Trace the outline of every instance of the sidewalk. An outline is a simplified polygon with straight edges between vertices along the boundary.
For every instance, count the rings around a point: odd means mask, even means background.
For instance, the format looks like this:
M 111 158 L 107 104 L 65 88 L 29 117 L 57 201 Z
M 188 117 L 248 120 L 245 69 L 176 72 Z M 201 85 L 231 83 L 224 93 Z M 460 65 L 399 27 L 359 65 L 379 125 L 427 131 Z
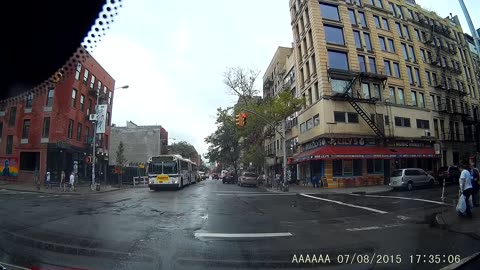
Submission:
M 460 217 L 457 213 L 454 206 L 448 208 L 443 212 L 437 214 L 435 219 L 438 226 L 447 230 L 459 233 L 467 234 L 475 238 L 480 240 L 480 208 L 477 207 L 472 209 L 473 218 L 469 219 L 465 217 Z
M 65 193 L 58 185 L 58 184 L 53 187 L 49 189 L 46 189 L 45 186 L 41 186 L 39 191 L 33 184 L 23 183 L 17 183 L 9 181 L 0 180 L 0 189 L 4 189 L 17 191 L 36 192 L 41 193 L 64 194 L 80 195 L 82 194 L 99 193 L 110 192 L 120 190 L 122 189 L 110 186 L 101 186 L 100 191 L 91 191 L 89 185 L 77 186 L 75 191 L 71 192 L 67 185 L 67 190 Z
M 377 186 L 354 187 L 350 188 L 313 188 L 312 186 L 308 186 L 290 185 L 289 188 L 289 192 L 294 193 L 322 194 L 350 194 L 354 193 L 365 194 L 373 194 L 387 192 L 394 189 L 387 185 Z M 273 192 L 282 192 L 276 188 L 267 188 L 263 187 L 266 191 Z

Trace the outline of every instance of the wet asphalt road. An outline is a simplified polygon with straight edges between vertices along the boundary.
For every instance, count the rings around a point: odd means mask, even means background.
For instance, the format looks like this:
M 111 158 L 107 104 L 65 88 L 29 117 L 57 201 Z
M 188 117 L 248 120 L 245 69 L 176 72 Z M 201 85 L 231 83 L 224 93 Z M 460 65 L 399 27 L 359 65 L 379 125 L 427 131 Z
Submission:
M 440 204 L 441 188 L 421 189 L 410 192 L 398 191 L 369 196 L 341 194 L 316 194 L 309 197 L 291 193 L 269 193 L 257 188 L 247 188 L 212 180 L 207 180 L 177 191 L 152 192 L 145 188 L 128 189 L 109 193 L 78 195 L 61 195 L 30 193 L 0 190 L 0 214 L 1 218 L 0 261 L 30 267 L 34 266 L 55 269 L 70 267 L 85 269 L 263 269 L 281 268 L 288 269 L 318 267 L 336 269 L 440 269 L 456 254 L 463 258 L 480 250 L 480 242 L 467 235 L 450 232 L 432 226 L 435 212 L 453 211 L 453 206 Z M 423 256 L 418 263 L 418 255 L 438 255 L 442 258 L 440 263 L 423 263 Z M 446 190 L 447 202 L 452 201 L 458 187 L 448 186 Z M 302 263 L 300 256 L 305 259 L 316 257 L 316 263 Z M 420 201 L 412 199 L 419 198 L 433 201 Z

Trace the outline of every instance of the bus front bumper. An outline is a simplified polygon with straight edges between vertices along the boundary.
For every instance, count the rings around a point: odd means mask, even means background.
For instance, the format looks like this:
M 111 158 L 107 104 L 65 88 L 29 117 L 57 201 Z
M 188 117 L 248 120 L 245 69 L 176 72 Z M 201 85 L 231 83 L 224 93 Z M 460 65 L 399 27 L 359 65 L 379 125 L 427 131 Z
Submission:
M 179 188 L 179 184 L 167 183 L 165 184 L 150 184 L 148 185 L 151 190 L 168 189 L 174 189 Z

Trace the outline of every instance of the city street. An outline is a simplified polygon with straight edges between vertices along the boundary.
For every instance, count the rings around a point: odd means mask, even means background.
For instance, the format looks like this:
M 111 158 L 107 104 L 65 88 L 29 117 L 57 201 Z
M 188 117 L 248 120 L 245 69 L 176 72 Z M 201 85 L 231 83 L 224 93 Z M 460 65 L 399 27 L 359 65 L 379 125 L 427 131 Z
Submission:
M 480 241 L 467 235 L 448 231 L 433 226 L 435 214 L 442 211 L 454 211 L 452 204 L 458 186 L 446 186 L 447 204 L 440 202 L 441 187 L 419 189 L 412 192 L 395 191 L 372 195 L 340 194 L 304 194 L 267 192 L 260 188 L 241 187 L 216 180 L 207 180 L 177 191 L 152 192 L 146 188 L 132 188 L 112 192 L 80 195 L 54 194 L 0 190 L 1 239 L 0 262 L 28 267 L 47 267 L 53 269 L 72 267 L 83 269 L 248 269 L 312 267 L 311 259 L 316 256 L 312 266 L 339 269 L 439 269 L 449 264 L 447 260 L 462 259 L 480 250 Z M 428 262 L 430 256 L 440 255 L 440 263 Z

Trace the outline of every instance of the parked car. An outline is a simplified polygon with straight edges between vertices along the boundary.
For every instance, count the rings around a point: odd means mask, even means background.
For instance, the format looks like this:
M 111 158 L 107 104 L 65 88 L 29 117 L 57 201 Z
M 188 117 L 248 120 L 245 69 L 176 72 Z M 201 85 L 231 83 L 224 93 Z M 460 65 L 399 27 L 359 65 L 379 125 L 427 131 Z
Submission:
M 443 181 L 453 183 L 458 183 L 459 178 L 461 173 L 458 167 L 454 166 L 445 166 L 447 167 L 442 167 L 438 169 L 437 176 L 437 180 L 439 183 L 443 183 Z
M 255 188 L 258 184 L 257 181 L 258 175 L 254 173 L 248 172 L 242 172 L 238 180 L 238 185 L 242 186 L 246 185 L 255 186 Z
M 415 186 L 428 185 L 434 185 L 434 177 L 426 172 L 422 169 L 416 168 L 407 168 L 403 169 L 394 170 L 391 175 L 390 180 L 390 185 L 394 188 L 405 188 L 410 191 L 414 189 Z
M 235 179 L 233 175 L 231 173 L 227 172 L 226 174 L 225 172 L 223 179 L 222 177 L 222 182 L 223 184 L 228 183 L 233 183 L 231 184 L 235 183 Z
M 219 177 L 218 173 L 213 173 L 212 176 L 213 181 L 214 180 L 218 180 L 219 178 Z

